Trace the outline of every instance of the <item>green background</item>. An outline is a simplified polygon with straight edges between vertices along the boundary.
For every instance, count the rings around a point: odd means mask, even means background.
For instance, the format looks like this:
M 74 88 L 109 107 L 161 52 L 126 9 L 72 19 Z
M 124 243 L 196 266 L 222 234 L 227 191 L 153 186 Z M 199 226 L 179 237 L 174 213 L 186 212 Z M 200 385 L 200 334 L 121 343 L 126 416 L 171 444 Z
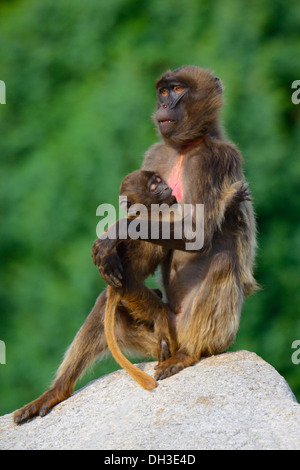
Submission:
M 291 343 L 300 338 L 300 197 L 300 107 L 291 102 L 292 82 L 300 78 L 300 0 L 207 1 L 203 0 L 88 0 L 84 2 L 77 0 L 32 0 L 2 1 L 0 8 L 0 77 L 7 85 L 7 105 L 0 105 L 0 271 L 0 339 L 6 343 L 6 365 L 0 365 L 0 414 L 12 411 L 41 394 L 49 385 L 67 347 L 89 312 L 99 292 L 104 286 L 91 260 L 91 248 L 96 235 L 96 207 L 103 202 L 117 204 L 119 185 L 125 174 L 139 167 L 145 151 L 157 138 L 151 116 L 155 106 L 154 81 L 164 70 L 186 64 L 194 64 L 212 69 L 224 82 L 226 103 L 222 116 L 229 138 L 237 144 L 244 156 L 246 176 L 251 188 L 257 217 L 259 246 L 257 260 L 256 277 L 263 289 L 245 302 L 240 329 L 233 350 L 246 349 L 256 352 L 275 367 L 287 380 L 295 394 L 300 398 L 300 365 L 293 364 Z M 117 367 L 111 359 L 97 364 L 79 383 L 79 387 L 90 380 Z

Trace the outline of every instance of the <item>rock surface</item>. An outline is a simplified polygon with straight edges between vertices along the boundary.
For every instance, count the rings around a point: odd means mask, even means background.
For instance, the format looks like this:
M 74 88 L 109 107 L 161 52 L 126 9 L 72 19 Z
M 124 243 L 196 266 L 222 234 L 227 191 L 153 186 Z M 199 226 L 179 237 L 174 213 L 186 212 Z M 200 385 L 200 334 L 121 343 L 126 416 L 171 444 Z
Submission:
M 225 449 L 300 449 L 300 407 L 286 382 L 274 368 L 255 354 L 245 351 L 231 352 L 203 359 L 197 364 L 168 379 L 161 381 L 156 389 L 150 392 L 142 389 L 123 369 L 102 377 L 90 383 L 67 400 L 57 406 L 44 418 L 39 417 L 21 426 L 13 425 L 11 413 L 0 418 L 0 449 L 54 449 L 163 450 Z M 155 363 L 140 364 L 139 366 L 152 375 Z

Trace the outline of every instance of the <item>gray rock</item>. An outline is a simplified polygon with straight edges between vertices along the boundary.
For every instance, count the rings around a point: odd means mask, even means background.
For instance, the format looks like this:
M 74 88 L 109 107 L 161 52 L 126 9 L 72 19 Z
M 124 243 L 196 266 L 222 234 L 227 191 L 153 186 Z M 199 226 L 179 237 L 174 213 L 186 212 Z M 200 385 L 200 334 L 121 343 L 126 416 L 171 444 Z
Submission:
M 0 449 L 55 449 L 160 450 L 227 449 L 300 449 L 300 407 L 286 382 L 274 368 L 255 354 L 245 351 L 240 351 L 210 357 L 170 378 L 160 382 L 158 387 L 151 392 L 143 390 L 123 369 L 102 377 L 90 383 L 67 400 L 57 406 L 44 418 L 39 417 L 21 426 L 13 425 L 11 413 L 0 418 Z M 146 363 L 139 366 L 153 376 L 155 363 Z

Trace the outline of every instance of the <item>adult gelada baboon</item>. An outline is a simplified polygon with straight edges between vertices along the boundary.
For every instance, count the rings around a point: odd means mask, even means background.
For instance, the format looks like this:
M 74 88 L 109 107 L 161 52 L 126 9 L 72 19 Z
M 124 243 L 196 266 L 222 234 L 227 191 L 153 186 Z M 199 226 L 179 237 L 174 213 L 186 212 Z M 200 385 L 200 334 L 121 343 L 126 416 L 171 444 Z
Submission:
M 245 200 L 228 211 L 224 210 L 231 185 L 243 181 L 242 158 L 237 148 L 224 137 L 220 124 L 220 113 L 223 102 L 221 81 L 209 71 L 193 66 L 185 66 L 165 73 L 156 83 L 158 102 L 154 116 L 162 141 L 153 145 L 146 153 L 142 169 L 158 173 L 170 186 L 178 202 L 185 204 L 204 204 L 204 245 L 195 252 L 187 251 L 187 241 L 183 234 L 181 239 L 175 238 L 171 227 L 169 240 L 162 237 L 144 240 L 171 250 L 170 266 L 163 280 L 166 293 L 171 327 L 176 332 L 177 350 L 173 355 L 160 363 L 156 370 L 156 379 L 163 379 L 198 361 L 201 356 L 215 354 L 224 350 L 234 341 L 239 325 L 243 297 L 252 293 L 256 288 L 253 272 L 256 238 L 255 221 L 251 201 Z M 67 352 L 51 388 L 40 397 L 14 414 L 15 423 L 19 423 L 35 415 L 44 415 L 57 403 L 70 396 L 77 380 L 89 364 L 101 353 L 108 348 L 104 332 L 104 316 L 106 301 L 106 290 L 98 298 L 94 307 Z M 154 330 L 136 319 L 134 310 L 128 301 L 127 308 L 122 307 L 116 311 L 116 335 L 120 345 L 154 357 L 157 351 L 157 337 Z M 117 262 L 119 240 L 107 237 L 96 239 L 93 249 L 102 277 L 110 284 L 112 271 L 115 277 L 121 276 Z M 133 221 L 126 219 L 128 226 Z
M 116 253 L 112 253 L 109 264 L 110 269 L 109 273 L 102 272 L 101 253 L 98 248 L 98 243 L 94 245 L 93 255 L 95 264 L 98 265 L 101 273 L 108 283 L 105 316 L 105 332 L 108 345 L 115 359 L 140 385 L 149 390 L 157 386 L 157 381 L 135 366 L 122 354 L 115 336 L 115 317 L 117 308 L 124 307 L 133 311 L 135 319 L 143 323 L 144 328 L 148 327 L 156 332 L 157 350 L 156 356 L 159 364 L 177 351 L 176 333 L 169 323 L 170 308 L 161 300 L 163 294 L 153 295 L 153 291 L 145 286 L 144 282 L 147 277 L 155 272 L 158 265 L 164 264 L 164 278 L 169 279 L 173 251 L 168 248 L 138 239 L 125 239 L 118 244 Z M 176 222 L 182 225 L 184 213 L 178 206 L 176 199 L 172 194 L 172 190 L 158 174 L 150 171 L 137 170 L 125 177 L 121 185 L 120 194 L 120 204 L 128 210 L 128 217 L 139 218 L 139 224 L 146 221 L 146 229 L 149 230 L 148 221 Z M 242 182 L 232 183 L 223 195 L 224 201 L 223 207 L 225 212 L 233 211 L 238 203 L 249 199 L 248 187 Z M 155 289 L 155 293 L 159 290 Z

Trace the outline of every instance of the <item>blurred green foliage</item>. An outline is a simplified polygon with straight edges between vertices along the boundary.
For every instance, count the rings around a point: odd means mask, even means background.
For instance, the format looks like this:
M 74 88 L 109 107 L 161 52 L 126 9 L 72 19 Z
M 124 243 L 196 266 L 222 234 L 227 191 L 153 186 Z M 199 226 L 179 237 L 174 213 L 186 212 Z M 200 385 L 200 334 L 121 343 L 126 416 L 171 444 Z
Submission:
M 291 362 L 291 343 L 300 337 L 300 107 L 291 102 L 291 83 L 300 77 L 300 4 L 298 0 L 224 1 L 192 0 L 163 2 L 159 0 L 91 0 L 84 2 L 77 0 L 12 0 L 0 2 L 0 77 L 7 85 L 7 105 L 0 105 L 0 176 L 0 273 L 0 339 L 6 342 L 6 365 L 0 365 L 0 414 L 11 411 L 37 396 L 47 388 L 67 346 L 89 312 L 98 293 L 104 286 L 91 259 L 91 248 L 96 235 L 96 207 L 103 202 L 116 204 L 120 182 L 126 173 L 140 166 L 144 152 L 157 138 L 150 116 L 155 106 L 154 80 L 166 69 L 190 63 L 213 69 L 224 81 L 226 102 L 223 117 L 228 136 L 240 147 L 245 159 L 245 172 L 250 183 L 257 215 L 259 245 L 256 276 L 263 289 L 245 302 L 239 334 L 232 349 L 248 349 L 254 351 L 274 366 L 288 381 L 295 394 L 300 398 L 300 366 Z M 100 362 L 77 386 L 116 367 L 114 360 Z

